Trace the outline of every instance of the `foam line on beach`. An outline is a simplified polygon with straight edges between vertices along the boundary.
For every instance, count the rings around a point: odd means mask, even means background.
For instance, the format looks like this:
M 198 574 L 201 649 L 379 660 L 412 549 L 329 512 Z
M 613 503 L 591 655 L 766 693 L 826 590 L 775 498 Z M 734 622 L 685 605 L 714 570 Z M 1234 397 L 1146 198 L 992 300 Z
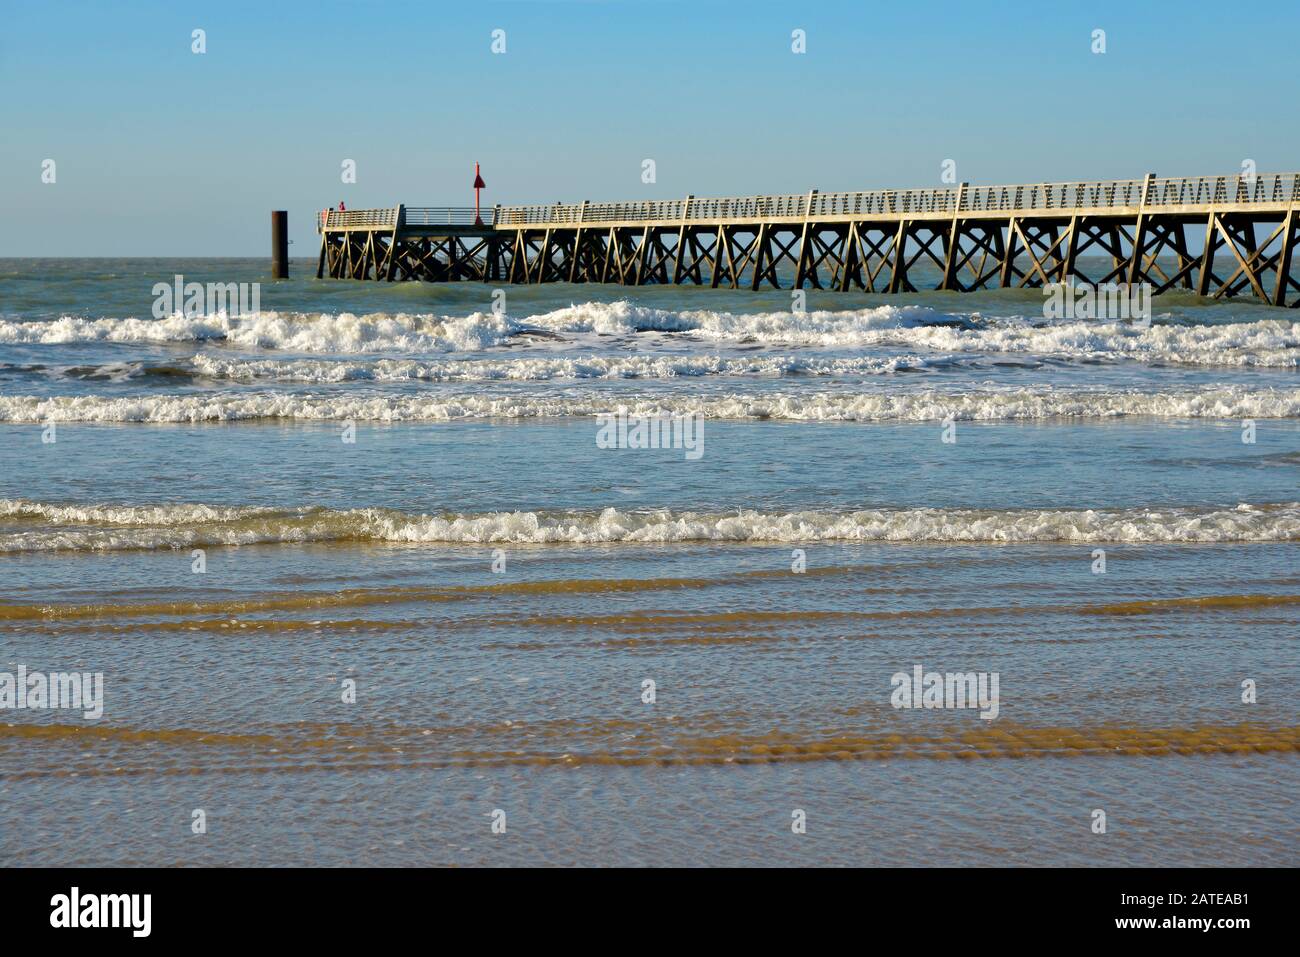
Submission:
M 194 505 L 67 505 L 0 499 L 0 552 L 138 550 L 283 543 L 511 544 L 662 544 L 682 542 L 809 542 L 1058 543 L 1199 543 L 1300 541 L 1300 503 L 1206 507 L 1164 507 L 1113 509 L 896 509 L 772 511 L 745 509 L 724 513 L 682 510 L 576 510 L 417 514 L 388 509 L 265 508 Z
M 1029 387 L 957 391 L 932 389 L 908 391 L 761 391 L 712 394 L 640 394 L 587 391 L 438 395 L 380 395 L 259 392 L 194 393 L 163 395 L 0 396 L 0 423 L 141 423 L 145 424 L 254 422 L 261 420 L 299 421 L 432 422 L 491 419 L 540 419 L 592 417 L 621 408 L 631 415 L 693 415 L 716 420 L 775 420 L 797 422 L 881 422 L 970 421 L 1021 421 L 1063 418 L 1080 420 L 1134 417 L 1229 420 L 1300 417 L 1300 389 L 1225 385 L 1152 391 Z

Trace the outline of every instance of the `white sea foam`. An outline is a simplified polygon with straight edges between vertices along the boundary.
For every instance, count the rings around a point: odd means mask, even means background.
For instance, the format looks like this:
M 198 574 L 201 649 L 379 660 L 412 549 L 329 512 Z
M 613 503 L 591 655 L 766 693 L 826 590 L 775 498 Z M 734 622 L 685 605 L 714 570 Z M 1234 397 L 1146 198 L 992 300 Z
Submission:
M 922 327 L 937 323 L 964 325 L 970 320 L 920 306 L 878 306 L 854 310 L 753 313 L 737 314 L 704 310 L 664 310 L 621 300 L 612 303 L 588 302 L 528 317 L 525 325 L 558 334 L 596 333 L 606 335 L 627 335 L 640 332 L 689 333 L 699 338 L 729 342 L 796 343 L 823 346 L 851 345 L 870 341 L 882 331 Z
M 856 342 L 864 332 L 952 319 L 928 308 L 884 306 L 837 312 L 735 314 L 706 311 L 677 311 L 657 309 L 620 301 L 612 303 L 590 302 L 519 319 L 485 311 L 457 318 L 427 314 L 335 314 L 263 312 L 255 315 L 200 317 L 171 316 L 164 319 L 114 318 L 89 319 L 71 316 L 41 321 L 0 321 L 0 343 L 55 344 L 86 342 L 157 343 L 218 340 L 237 347 L 309 353 L 433 352 L 472 351 L 501 345 L 525 333 L 627 335 L 639 332 L 692 333 L 709 339 L 836 345 Z
M 0 422 L 177 423 L 226 422 L 266 419 L 321 421 L 437 422 L 464 419 L 581 417 L 598 415 L 621 405 L 634 414 L 696 415 L 712 419 L 773 419 L 797 421 L 932 421 L 949 417 L 962 421 L 1002 421 L 1056 418 L 1110 418 L 1128 416 L 1201 419 L 1300 418 L 1300 389 L 1213 387 L 1160 391 L 1116 391 L 1041 387 L 974 391 L 835 391 L 632 394 L 594 389 L 433 395 L 290 394 L 284 392 L 58 396 L 0 396 Z
M 997 510 L 935 509 L 928 508 L 790 512 L 743 510 L 727 513 L 616 510 L 413 514 L 384 509 L 278 509 L 204 506 L 61 505 L 0 499 L 0 552 L 185 548 L 193 546 L 312 542 L 583 544 L 705 542 L 808 542 L 831 541 L 964 543 L 1208 543 L 1290 541 L 1300 540 L 1300 503 L 1209 508 L 1157 508 L 1098 510 L 1019 509 Z
M 1094 361 L 1121 358 L 1151 363 L 1295 368 L 1300 365 L 1300 322 L 1272 319 L 1252 322 L 1200 325 L 1154 323 L 1146 328 L 1134 324 L 1075 322 L 1036 325 L 1017 323 L 968 330 L 940 327 L 915 328 L 900 333 L 897 342 L 947 352 L 973 352 L 1030 354 L 1042 357 Z M 887 344 L 891 340 L 886 333 L 865 344 Z
M 524 356 L 496 359 L 438 360 L 393 359 L 345 360 L 233 358 L 201 352 L 192 359 L 195 372 L 207 378 L 252 382 L 262 381 L 303 383 L 382 382 L 428 381 L 433 382 L 523 381 L 606 379 L 645 379 L 660 380 L 703 377 L 775 377 L 791 375 L 824 376 L 856 376 L 889 374 L 903 370 L 946 369 L 978 360 L 967 357 L 910 355 L 883 357 L 826 357 L 811 353 L 803 355 L 756 355 L 744 356 L 660 354 L 556 356 Z
M 506 317 L 483 312 L 464 317 L 377 314 L 358 316 L 350 313 L 324 314 L 264 312 L 256 315 L 203 317 L 170 316 L 164 319 L 113 318 L 91 319 L 71 317 L 42 321 L 0 321 L 0 343 L 33 344 L 59 344 L 88 342 L 155 343 L 218 341 L 245 349 L 264 349 L 311 353 L 428 352 L 472 351 L 500 344 L 518 331 L 520 325 Z
M 520 319 L 484 312 L 462 317 L 426 315 L 267 313 L 251 316 L 185 318 L 174 316 L 163 320 L 63 318 L 45 321 L 0 321 L 0 343 L 177 342 L 216 340 L 241 349 L 334 354 L 424 353 L 469 352 L 532 340 L 528 333 L 564 338 L 597 335 L 631 336 L 642 333 L 675 333 L 722 344 L 745 343 L 823 347 L 887 347 L 945 353 L 1014 353 L 1087 360 L 1121 358 L 1150 362 L 1297 367 L 1300 363 L 1300 322 L 1282 318 L 1230 323 L 1193 324 L 1162 318 L 1148 328 L 1125 322 L 1043 322 L 1025 319 L 982 320 L 977 316 L 950 315 L 919 306 L 879 306 L 856 310 L 733 314 L 703 310 L 667 311 L 621 301 L 612 303 L 590 302 Z

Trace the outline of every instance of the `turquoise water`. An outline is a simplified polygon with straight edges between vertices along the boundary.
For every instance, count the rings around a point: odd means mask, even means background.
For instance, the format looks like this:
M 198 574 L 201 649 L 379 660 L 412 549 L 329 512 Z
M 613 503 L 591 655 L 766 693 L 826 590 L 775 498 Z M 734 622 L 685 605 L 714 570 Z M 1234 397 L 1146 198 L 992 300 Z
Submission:
M 1300 325 L 1293 311 L 1179 295 L 1157 299 L 1152 322 L 1046 320 L 1038 291 L 876 296 L 810 291 L 801 313 L 786 292 L 624 287 L 373 284 L 310 279 L 313 263 L 294 262 L 295 279 L 261 285 L 258 313 L 154 317 L 155 283 L 263 281 L 266 264 L 251 260 L 0 260 L 0 671 L 103 673 L 103 717 L 55 707 L 0 710 L 0 859 L 13 864 L 1296 864 L 1296 627 L 1300 605 Z M 972 708 L 894 708 L 893 677 L 923 670 L 999 675 L 996 718 Z M 619 409 L 699 422 L 700 448 L 601 448 L 599 414 Z

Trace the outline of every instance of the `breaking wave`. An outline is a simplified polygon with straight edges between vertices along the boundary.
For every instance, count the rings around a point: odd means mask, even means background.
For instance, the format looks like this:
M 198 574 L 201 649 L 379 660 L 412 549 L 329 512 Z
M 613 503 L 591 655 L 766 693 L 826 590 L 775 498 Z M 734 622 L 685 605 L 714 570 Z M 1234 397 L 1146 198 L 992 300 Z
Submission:
M 255 315 L 186 317 L 177 314 L 163 319 L 66 317 L 42 321 L 0 321 L 0 343 L 20 344 L 220 342 L 245 349 L 265 349 L 312 353 L 427 352 L 472 351 L 503 343 L 519 331 L 519 324 L 505 317 L 483 312 L 460 318 L 448 317 L 373 314 L 359 317 L 351 313 L 327 314 L 263 312 Z
M 830 357 L 814 355 L 757 355 L 742 357 L 674 354 L 539 356 L 468 360 L 410 359 L 333 360 L 233 358 L 203 352 L 192 359 L 195 373 L 206 378 L 251 382 L 257 381 L 330 384 L 348 382 L 452 382 L 652 379 L 656 380 L 689 379 L 701 377 L 865 376 L 935 369 L 953 369 L 979 362 L 976 358 L 953 356 Z
M 726 513 L 661 510 L 604 510 L 416 514 L 389 509 L 270 508 L 192 504 L 160 505 L 66 505 L 3 499 L 0 503 L 0 552 L 137 550 L 274 543 L 581 544 L 711 542 L 807 542 L 840 541 L 912 543 L 1228 543 L 1300 541 L 1300 502 L 1215 508 L 1065 509 L 874 509 L 851 511 L 763 511 L 744 509 Z
M 0 343 L 49 344 L 92 342 L 146 343 L 217 342 L 248 350 L 354 354 L 470 352 L 524 342 L 559 340 L 590 335 L 629 336 L 641 333 L 677 334 L 714 342 L 825 347 L 881 346 L 951 353 L 1014 353 L 1080 359 L 1116 358 L 1185 364 L 1284 367 L 1300 367 L 1300 322 L 1278 319 L 1228 323 L 1192 324 L 1165 319 L 1146 327 L 1130 322 L 1045 322 L 1034 319 L 984 319 L 977 315 L 948 314 L 920 306 L 884 306 L 835 311 L 748 313 L 657 309 L 620 301 L 611 303 L 590 302 L 519 319 L 487 312 L 458 317 L 417 314 L 370 315 L 272 312 L 241 316 L 91 319 L 67 316 L 56 320 L 28 321 L 0 320 Z
M 770 391 L 658 395 L 585 391 L 408 395 L 213 392 L 164 395 L 0 396 L 0 422 L 174 423 L 231 422 L 257 420 L 433 422 L 467 419 L 583 417 L 608 412 L 620 406 L 635 414 L 693 414 L 713 419 L 756 419 L 859 422 L 960 420 L 965 421 L 996 421 L 1137 416 L 1198 419 L 1300 418 L 1300 390 L 1220 386 L 1162 391 L 1029 388 L 969 391 L 928 390 L 887 392 L 819 391 L 787 392 Z

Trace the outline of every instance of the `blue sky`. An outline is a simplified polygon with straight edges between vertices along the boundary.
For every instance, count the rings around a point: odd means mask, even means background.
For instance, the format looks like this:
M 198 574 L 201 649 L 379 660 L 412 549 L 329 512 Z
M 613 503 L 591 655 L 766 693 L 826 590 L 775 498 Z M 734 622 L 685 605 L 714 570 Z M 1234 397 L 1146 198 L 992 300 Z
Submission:
M 0 255 L 267 255 L 270 209 L 288 208 L 295 255 L 315 255 L 312 210 L 344 200 L 350 206 L 472 204 L 472 163 L 482 162 L 486 204 L 670 197 L 938 185 L 942 162 L 953 158 L 960 180 L 984 183 L 1238 172 L 1245 158 L 1265 172 L 1300 169 L 1300 84 L 1293 71 L 1300 5 L 1269 0 L 1236 7 L 1205 3 L 656 2 L 326 2 L 119 3 L 0 0 Z M 806 30 L 807 53 L 791 53 L 791 30 Z M 191 53 L 191 33 L 206 30 L 207 53 Z M 506 54 L 491 53 L 492 30 L 506 31 Z M 339 181 L 345 158 L 357 163 L 357 183 Z M 1106 30 L 1106 54 L 1091 52 L 1093 29 Z M 657 183 L 641 182 L 645 158 L 656 160 Z M 45 159 L 56 160 L 57 182 L 40 182 Z

